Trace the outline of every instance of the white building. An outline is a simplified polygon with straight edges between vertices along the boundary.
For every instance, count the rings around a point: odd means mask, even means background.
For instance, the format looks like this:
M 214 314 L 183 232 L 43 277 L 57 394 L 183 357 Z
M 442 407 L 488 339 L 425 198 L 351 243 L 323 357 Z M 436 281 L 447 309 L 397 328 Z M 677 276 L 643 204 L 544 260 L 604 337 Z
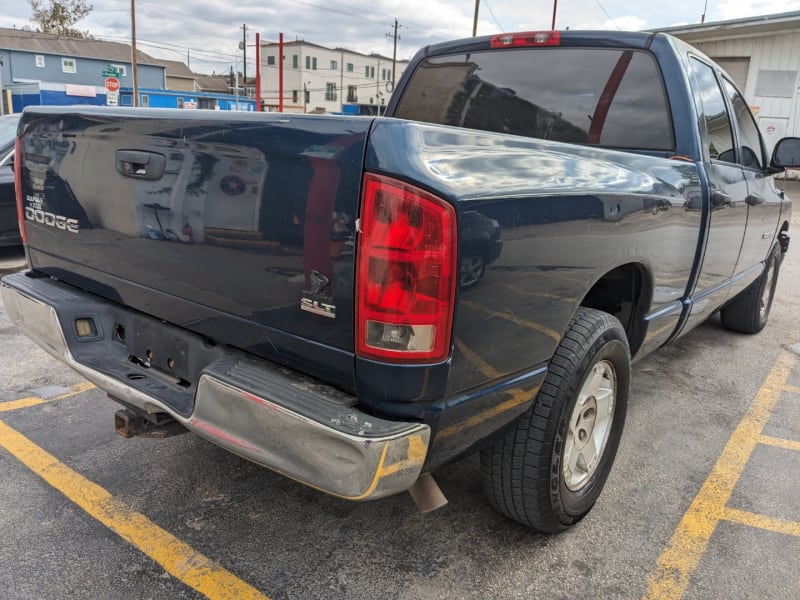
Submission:
M 369 111 L 376 113 L 385 107 L 393 90 L 392 59 L 376 54 L 367 55 L 341 48 L 332 49 L 304 41 L 284 42 L 283 69 L 283 96 L 284 112 L 348 112 Z M 279 104 L 279 47 L 277 43 L 261 43 L 261 99 L 265 111 L 277 111 Z M 409 62 L 398 60 L 395 64 L 394 80 L 398 81 Z
M 667 28 L 658 30 L 677 37 L 690 44 L 717 62 L 735 81 L 750 105 L 764 135 L 770 152 L 778 139 L 787 136 L 800 137 L 800 103 L 798 91 L 800 72 L 800 11 L 757 17 Z

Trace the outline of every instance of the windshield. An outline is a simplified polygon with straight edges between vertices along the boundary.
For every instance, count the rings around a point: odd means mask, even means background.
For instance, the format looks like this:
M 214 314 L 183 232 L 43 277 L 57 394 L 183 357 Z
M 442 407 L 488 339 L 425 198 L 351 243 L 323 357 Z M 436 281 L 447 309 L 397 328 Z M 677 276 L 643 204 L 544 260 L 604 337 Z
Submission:
M 645 51 L 604 48 L 562 48 L 496 50 L 427 58 L 417 67 L 399 102 L 395 116 L 407 119 L 567 142 L 618 148 L 658 150 L 670 150 L 674 146 L 671 120 L 660 72 L 653 57 Z

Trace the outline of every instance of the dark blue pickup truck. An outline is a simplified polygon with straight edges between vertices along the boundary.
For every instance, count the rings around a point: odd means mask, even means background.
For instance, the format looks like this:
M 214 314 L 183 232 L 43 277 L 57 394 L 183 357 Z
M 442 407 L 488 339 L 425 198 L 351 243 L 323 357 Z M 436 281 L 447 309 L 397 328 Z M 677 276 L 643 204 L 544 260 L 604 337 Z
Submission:
M 770 157 L 746 102 L 725 73 L 701 53 L 664 34 L 567 31 L 511 34 L 463 40 L 424 48 L 414 58 L 394 93 L 386 118 L 49 107 L 27 108 L 21 120 L 16 155 L 18 211 L 31 270 L 2 279 L 2 296 L 12 321 L 51 354 L 70 365 L 124 406 L 114 419 L 121 435 L 166 435 L 187 429 L 241 456 L 325 492 L 356 501 L 407 491 L 426 509 L 444 502 L 430 474 L 449 461 L 480 450 L 482 480 L 491 504 L 514 520 L 550 533 L 574 524 L 590 510 L 605 483 L 623 430 L 632 361 L 675 339 L 719 311 L 725 327 L 752 334 L 766 326 L 781 259 L 789 246 L 790 201 L 775 186 L 773 175 L 800 162 L 800 139 L 784 138 Z

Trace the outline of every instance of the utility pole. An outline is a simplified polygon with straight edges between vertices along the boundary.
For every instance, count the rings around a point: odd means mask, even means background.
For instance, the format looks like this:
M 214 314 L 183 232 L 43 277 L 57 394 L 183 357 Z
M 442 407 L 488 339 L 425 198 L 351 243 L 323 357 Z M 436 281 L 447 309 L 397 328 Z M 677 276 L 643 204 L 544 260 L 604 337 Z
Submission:
M 132 42 L 131 46 L 132 58 L 133 96 L 133 107 L 139 107 L 138 88 L 138 66 L 137 59 L 136 36 L 135 2 L 135 0 L 131 0 L 131 38 Z
M 247 61 L 246 56 L 247 32 L 247 28 L 246 24 L 242 24 L 243 36 L 242 46 L 243 54 L 243 79 L 244 95 L 247 96 L 247 73 L 246 69 Z
M 478 18 L 479 12 L 480 0 L 475 0 L 475 4 L 474 17 L 473 24 L 472 37 L 476 37 L 477 31 Z
M 553 12 L 551 28 L 552 31 L 556 31 L 555 30 L 557 7 L 557 0 L 554 0 Z
M 399 38 L 398 33 L 398 26 L 399 28 L 397 17 L 394 20 L 394 33 L 387 33 L 386 37 L 394 37 L 393 47 L 392 70 L 392 90 L 393 92 L 396 80 L 396 60 L 397 42 Z

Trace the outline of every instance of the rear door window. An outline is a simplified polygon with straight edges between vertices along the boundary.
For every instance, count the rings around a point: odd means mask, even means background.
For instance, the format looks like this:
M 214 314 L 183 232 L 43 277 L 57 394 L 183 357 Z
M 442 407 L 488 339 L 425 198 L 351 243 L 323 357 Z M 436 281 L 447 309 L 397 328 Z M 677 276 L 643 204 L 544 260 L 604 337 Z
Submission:
M 647 51 L 597 48 L 560 48 L 498 50 L 434 57 L 422 61 L 413 74 L 400 100 L 395 116 L 408 119 L 567 142 L 629 149 L 672 150 L 674 146 L 672 124 L 661 75 L 654 58 Z

